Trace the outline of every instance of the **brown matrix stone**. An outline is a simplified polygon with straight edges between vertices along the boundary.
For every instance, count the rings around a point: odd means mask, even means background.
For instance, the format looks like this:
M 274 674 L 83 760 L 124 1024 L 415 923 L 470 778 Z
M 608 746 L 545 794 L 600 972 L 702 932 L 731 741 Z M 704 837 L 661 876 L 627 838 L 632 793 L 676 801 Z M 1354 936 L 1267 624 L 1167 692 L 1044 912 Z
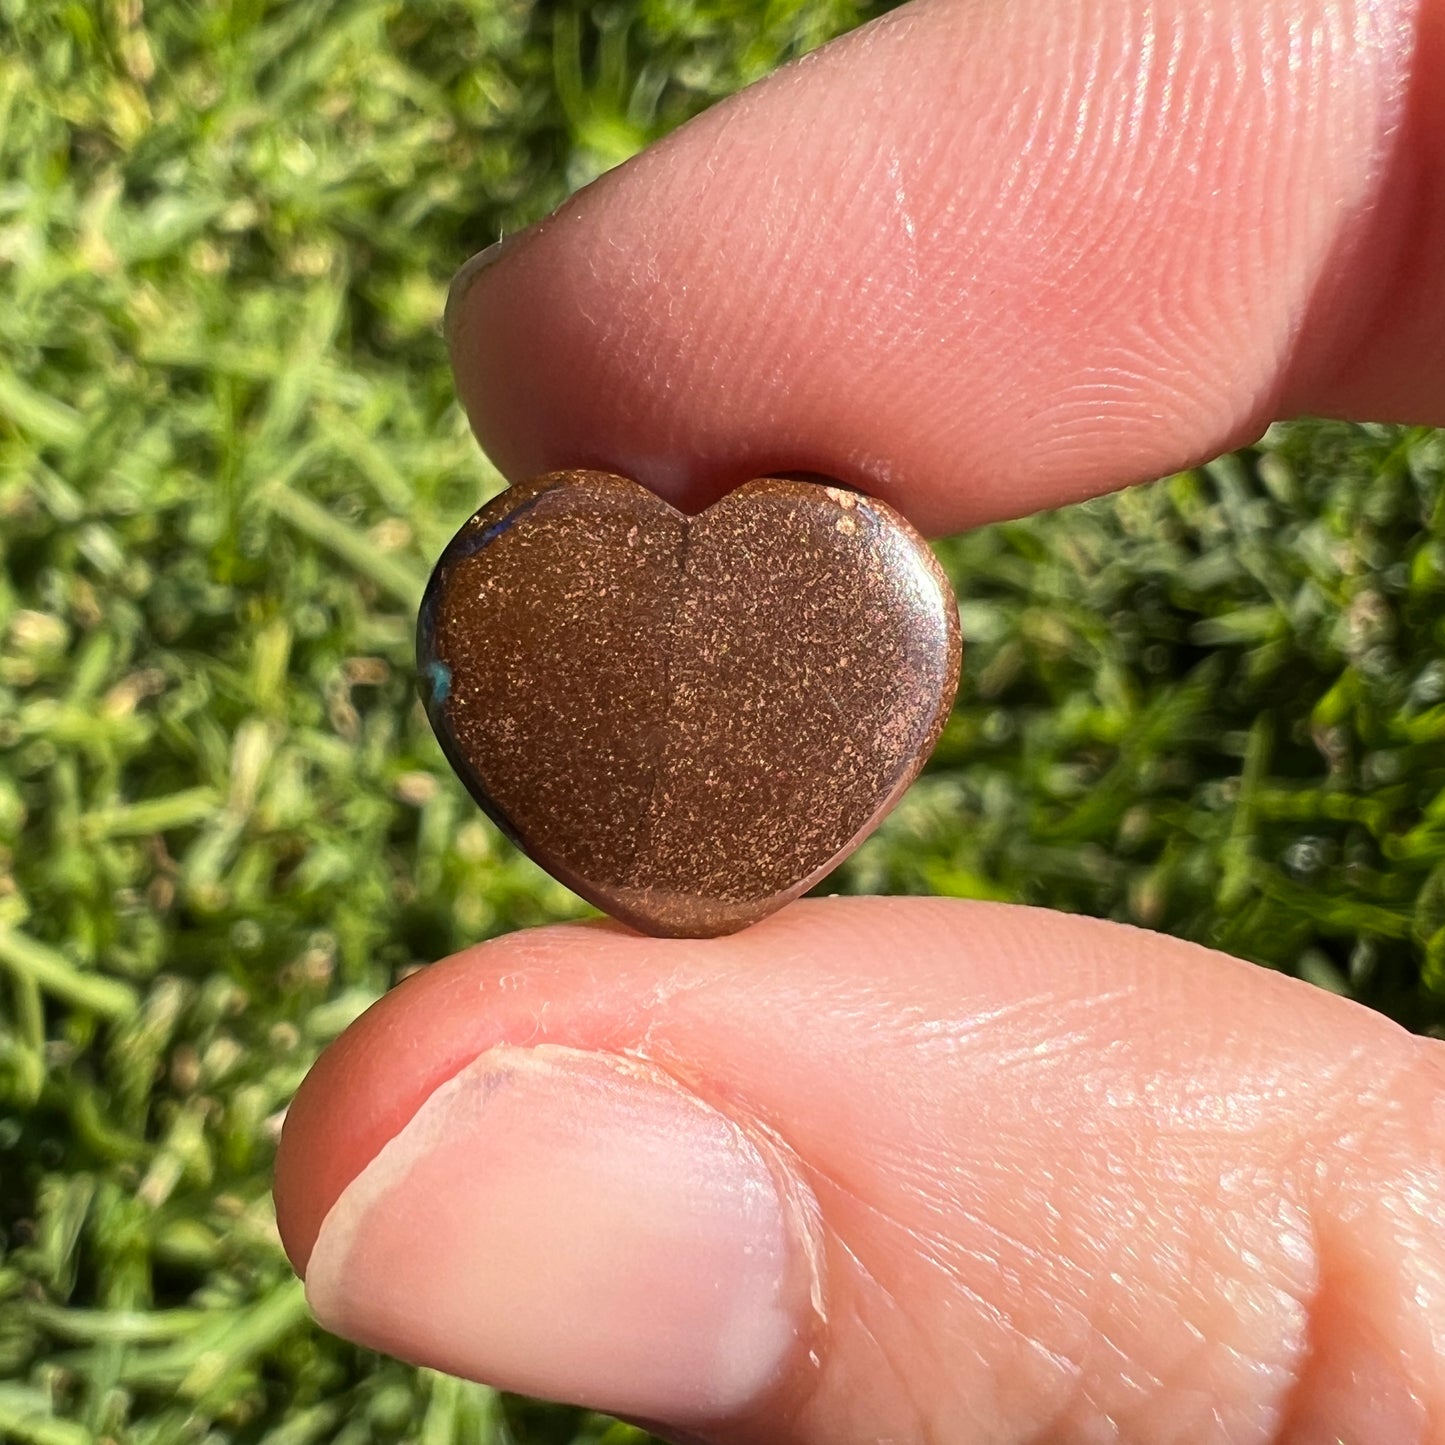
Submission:
M 465 524 L 440 558 L 424 599 L 419 629 L 421 680 L 428 713 L 448 758 L 481 806 L 538 863 L 585 898 L 637 929 L 665 936 L 710 936 L 742 928 L 805 891 L 864 839 L 911 782 L 937 739 L 957 686 L 960 650 L 956 606 L 946 579 L 923 540 L 891 508 L 841 488 L 776 477 L 751 481 L 694 518 L 682 514 L 634 482 L 605 473 L 575 470 L 543 476 L 501 494 Z

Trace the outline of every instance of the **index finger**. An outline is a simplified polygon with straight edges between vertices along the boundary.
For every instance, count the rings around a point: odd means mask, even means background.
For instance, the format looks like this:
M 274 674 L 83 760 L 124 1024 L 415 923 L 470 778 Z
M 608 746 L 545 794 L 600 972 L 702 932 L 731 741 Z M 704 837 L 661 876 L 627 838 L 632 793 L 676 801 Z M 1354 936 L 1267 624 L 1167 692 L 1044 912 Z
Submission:
M 825 473 L 884 498 L 933 534 L 1054 505 L 1172 471 L 1255 437 L 1272 418 L 1308 411 L 1435 424 L 1445 415 L 1445 0 L 1047 0 L 1032 6 L 918 0 L 719 106 L 595 185 L 458 281 L 448 328 L 460 394 L 483 446 L 512 479 L 561 466 L 597 466 L 628 473 L 684 507 L 698 507 L 750 476 L 791 469 Z

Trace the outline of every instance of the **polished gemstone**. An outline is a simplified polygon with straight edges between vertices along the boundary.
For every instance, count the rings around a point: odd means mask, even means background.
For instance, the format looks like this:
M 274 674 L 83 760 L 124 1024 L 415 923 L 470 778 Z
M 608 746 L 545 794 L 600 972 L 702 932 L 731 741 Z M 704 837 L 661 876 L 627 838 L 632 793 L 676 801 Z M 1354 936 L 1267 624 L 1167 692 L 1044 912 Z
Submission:
M 684 515 L 633 481 L 598 471 L 551 473 L 506 491 L 475 514 L 448 544 L 429 583 L 419 622 L 419 675 L 428 715 L 451 763 L 483 809 L 541 866 L 592 903 L 642 932 L 670 936 L 708 936 L 738 930 L 816 884 L 874 828 L 913 779 L 937 739 L 957 685 L 960 653 L 957 609 L 947 580 L 925 542 L 891 508 L 852 491 L 791 478 L 750 481 L 697 516 Z

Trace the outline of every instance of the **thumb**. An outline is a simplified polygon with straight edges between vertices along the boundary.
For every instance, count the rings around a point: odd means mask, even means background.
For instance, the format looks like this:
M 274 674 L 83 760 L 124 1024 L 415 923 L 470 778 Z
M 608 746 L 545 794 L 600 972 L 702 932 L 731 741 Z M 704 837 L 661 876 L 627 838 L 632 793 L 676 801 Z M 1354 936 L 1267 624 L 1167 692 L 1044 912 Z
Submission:
M 651 940 L 575 925 L 510 935 L 415 976 L 378 1004 L 320 1061 L 289 1114 L 277 1168 L 281 1230 L 321 1322 L 361 1343 L 500 1387 L 585 1403 L 697 1438 L 786 1442 L 1101 1440 L 1436 1441 L 1445 1429 L 1445 1153 L 1440 1049 L 1347 1002 L 1194 946 L 1128 928 L 1027 909 L 932 900 L 835 899 L 800 903 L 742 935 L 707 941 Z

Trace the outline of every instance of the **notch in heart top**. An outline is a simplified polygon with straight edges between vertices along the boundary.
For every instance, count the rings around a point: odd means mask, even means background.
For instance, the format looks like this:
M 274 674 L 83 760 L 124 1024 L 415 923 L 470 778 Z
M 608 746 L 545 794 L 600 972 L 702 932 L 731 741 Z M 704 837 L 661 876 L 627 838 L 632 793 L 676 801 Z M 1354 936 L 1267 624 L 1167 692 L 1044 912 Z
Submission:
M 448 759 L 483 809 L 533 859 L 581 896 L 638 930 L 665 936 L 712 936 L 744 927 L 805 891 L 863 840 L 913 780 L 938 737 L 957 686 L 960 658 L 957 610 L 947 579 L 922 538 L 888 506 L 841 488 L 776 477 L 750 481 L 697 516 L 684 515 L 633 481 L 593 470 L 544 475 L 500 494 L 465 523 L 441 556 L 422 602 L 418 642 L 421 688 L 429 717 Z

